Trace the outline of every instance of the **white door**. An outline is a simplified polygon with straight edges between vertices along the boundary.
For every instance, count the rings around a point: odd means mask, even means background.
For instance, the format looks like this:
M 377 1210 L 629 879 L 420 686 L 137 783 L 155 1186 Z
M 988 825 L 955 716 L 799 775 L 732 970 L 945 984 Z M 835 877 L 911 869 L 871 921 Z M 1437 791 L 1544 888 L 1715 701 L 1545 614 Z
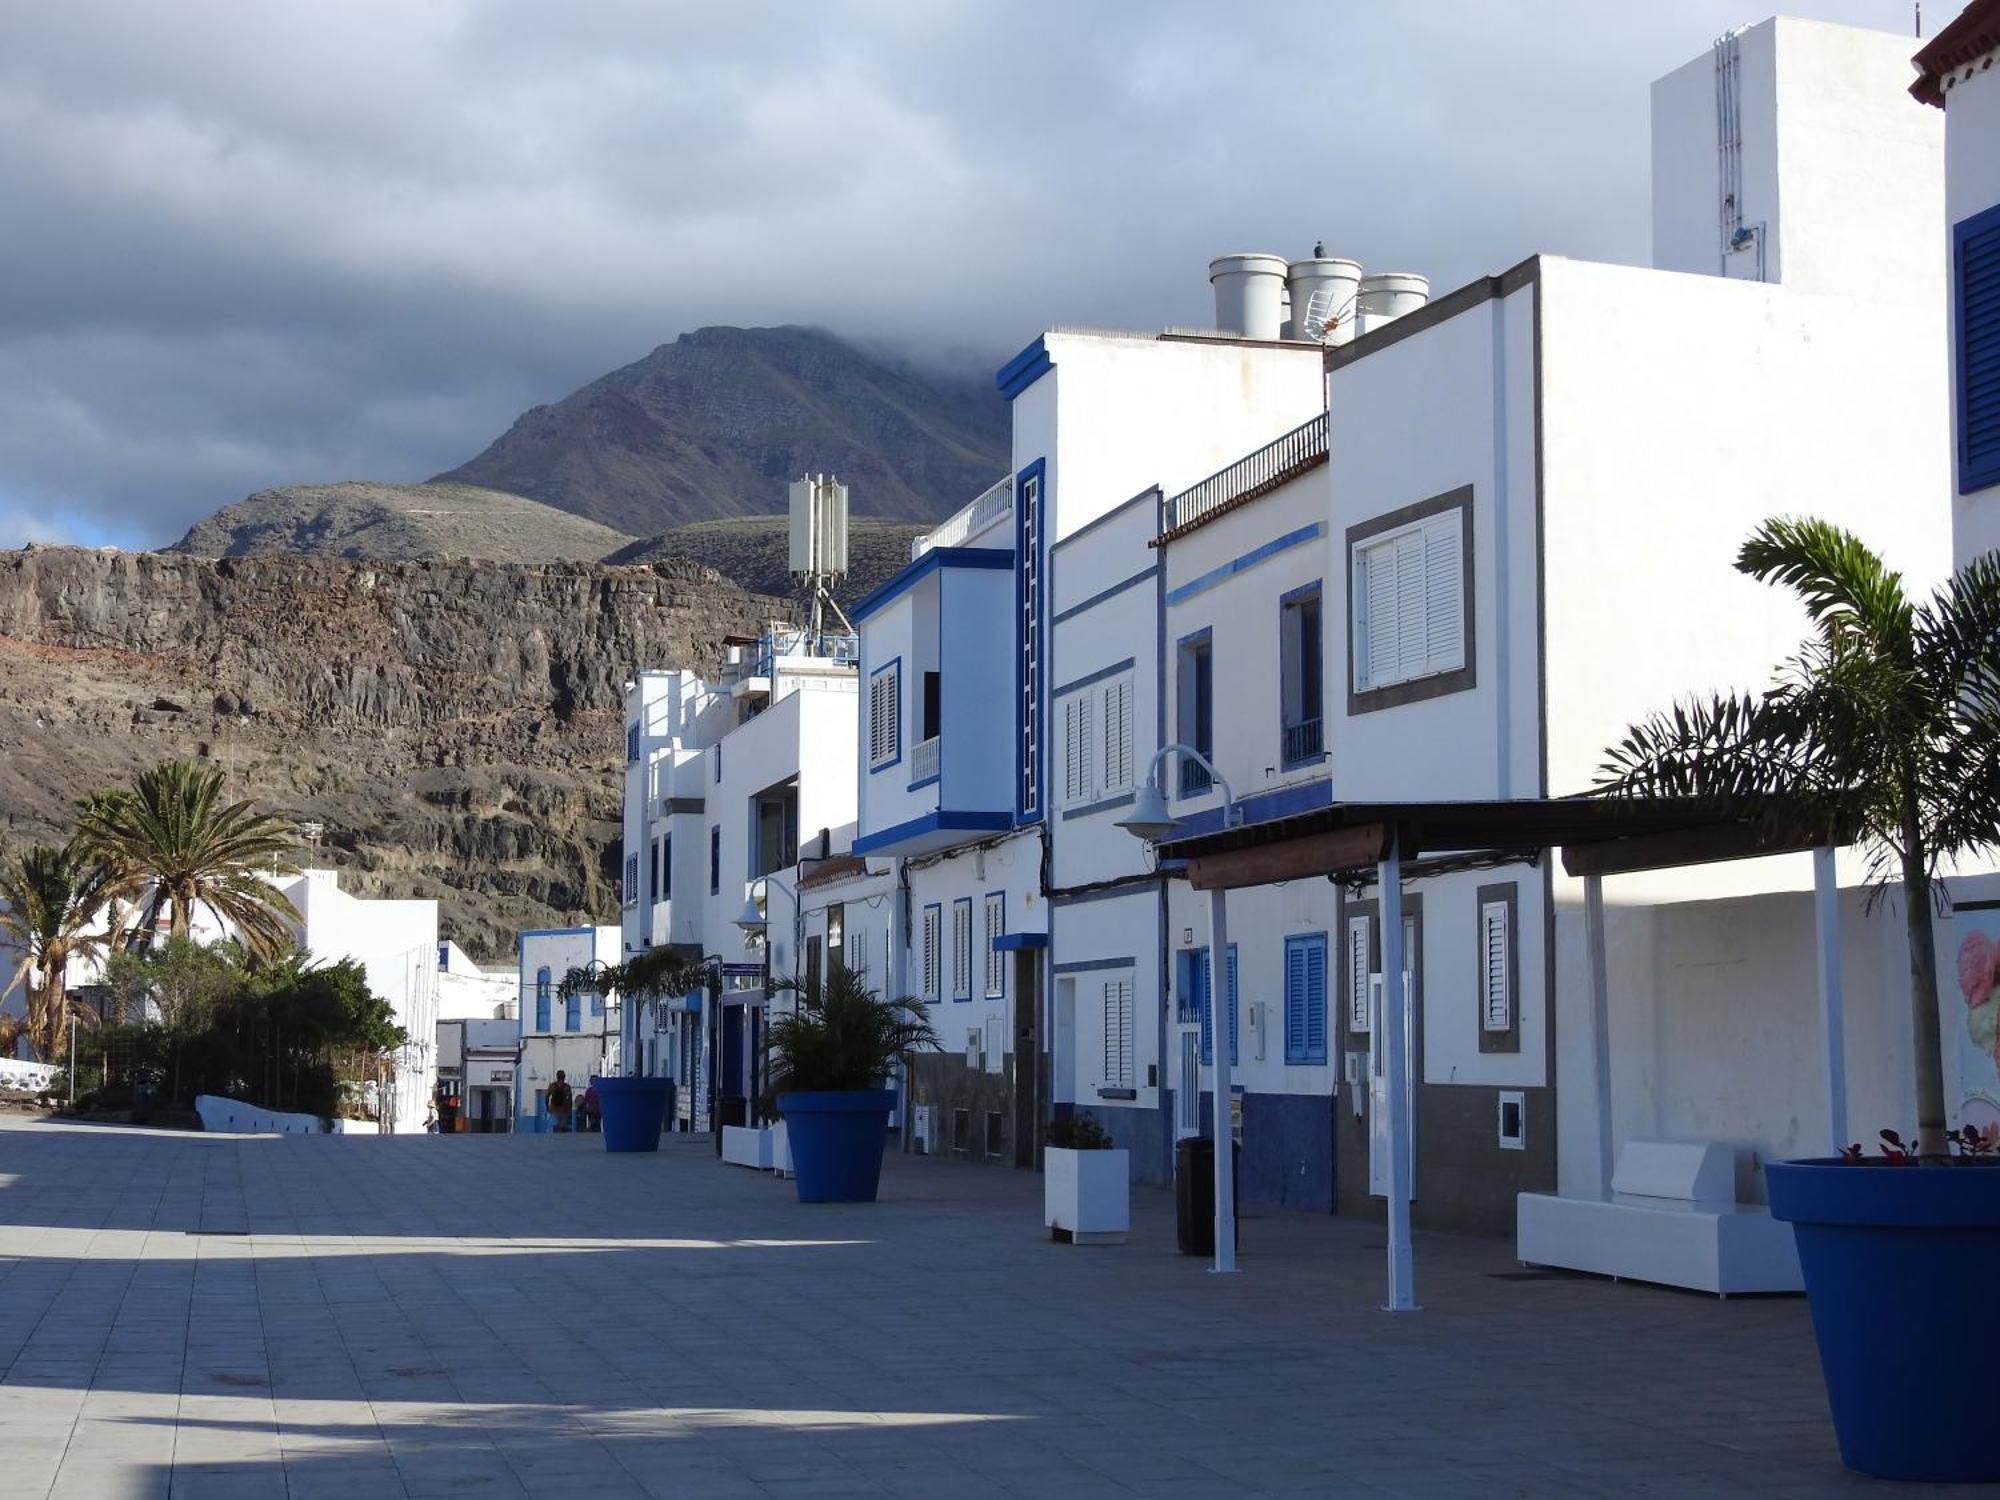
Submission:
M 1371 1196 L 1387 1197 L 1389 1189 L 1389 1108 L 1383 1004 L 1383 979 L 1379 973 L 1370 976 L 1369 1125 L 1369 1168 Z M 1410 1164 L 1409 1195 L 1413 1201 L 1416 1195 L 1415 1146 L 1415 1022 L 1417 1011 L 1415 977 L 1408 958 L 1415 953 L 1416 936 L 1414 919 L 1405 918 L 1403 951 L 1407 958 L 1404 974 L 1403 1050 L 1406 1106 L 1406 1138 Z
M 1201 1084 L 1200 1027 L 1196 1024 L 1176 1024 L 1174 1033 L 1176 1041 L 1176 1066 L 1174 1090 L 1174 1119 L 1175 1141 L 1201 1134 L 1199 1109 Z

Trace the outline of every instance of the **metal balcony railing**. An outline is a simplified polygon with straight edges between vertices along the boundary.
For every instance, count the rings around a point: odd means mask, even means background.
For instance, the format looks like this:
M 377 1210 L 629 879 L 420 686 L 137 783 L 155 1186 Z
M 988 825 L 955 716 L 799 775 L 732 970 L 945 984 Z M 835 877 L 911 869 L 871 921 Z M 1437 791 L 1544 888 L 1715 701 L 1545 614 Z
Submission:
M 911 751 L 910 762 L 910 783 L 914 784 L 936 778 L 939 773 L 939 737 L 934 736 L 916 744 Z
M 816 639 L 809 630 L 775 625 L 760 636 L 754 646 L 732 647 L 732 657 L 722 667 L 722 682 L 726 687 L 751 678 L 770 678 L 777 660 L 784 658 L 809 658 L 822 661 L 851 662 L 858 660 L 858 635 L 822 632 Z
M 1163 537 L 1188 527 L 1227 507 L 1261 495 L 1327 459 L 1327 417 L 1323 412 L 1297 428 L 1176 495 L 1161 500 L 1160 532 Z
M 1186 797 L 1204 794 L 1213 787 L 1213 778 L 1207 768 L 1184 755 L 1180 760 L 1180 795 Z
M 1322 719 L 1317 717 L 1284 726 L 1282 732 L 1282 754 L 1284 763 L 1288 766 L 1320 758 L 1323 753 Z
M 911 560 L 916 560 L 932 549 L 955 547 L 1011 514 L 1013 481 L 1011 476 L 1002 479 L 927 534 L 914 539 L 911 544 Z

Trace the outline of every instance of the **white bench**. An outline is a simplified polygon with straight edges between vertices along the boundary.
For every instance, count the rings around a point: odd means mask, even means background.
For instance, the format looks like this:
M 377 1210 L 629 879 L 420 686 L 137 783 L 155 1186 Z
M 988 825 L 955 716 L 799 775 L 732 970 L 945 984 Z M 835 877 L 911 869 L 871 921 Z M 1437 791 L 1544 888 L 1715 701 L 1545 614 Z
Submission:
M 1766 1207 L 1735 1202 L 1733 1150 L 1715 1142 L 1633 1141 L 1620 1151 L 1610 1194 L 1584 1198 L 1522 1192 L 1517 1201 L 1517 1254 L 1523 1262 L 1721 1294 L 1803 1291 L 1791 1225 L 1771 1219 Z

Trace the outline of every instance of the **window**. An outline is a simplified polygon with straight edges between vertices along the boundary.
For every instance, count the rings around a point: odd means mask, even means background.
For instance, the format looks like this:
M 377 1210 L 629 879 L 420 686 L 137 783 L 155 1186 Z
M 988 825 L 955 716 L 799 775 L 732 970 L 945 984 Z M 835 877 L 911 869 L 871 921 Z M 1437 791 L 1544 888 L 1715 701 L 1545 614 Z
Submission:
M 1360 711 L 1471 687 L 1473 661 L 1468 593 L 1470 553 L 1467 539 L 1472 491 L 1469 486 L 1350 530 L 1351 660 L 1352 709 Z M 1424 687 L 1369 700 L 1368 695 L 1420 682 Z
M 900 658 L 871 673 L 869 688 L 869 764 L 871 771 L 888 768 L 900 761 Z
M 653 840 L 648 843 L 648 902 L 656 905 L 661 898 L 661 850 L 659 841 Z
M 640 758 L 640 746 L 641 736 L 640 725 L 636 722 L 628 725 L 626 739 L 626 753 L 628 763 L 636 763 Z
M 936 738 L 941 732 L 941 679 L 938 671 L 925 671 L 923 675 L 922 721 L 920 738 L 927 741 Z
M 1478 927 L 1479 1048 L 1483 1052 L 1512 1052 L 1519 1051 L 1518 960 L 1514 943 L 1518 900 L 1515 883 L 1482 886 L 1477 891 Z
M 552 973 L 548 966 L 538 968 L 536 979 L 535 1006 L 535 1031 L 545 1033 L 551 1030 Z
M 1359 1035 L 1366 1035 L 1371 1029 L 1371 1007 L 1370 984 L 1374 968 L 1371 947 L 1374 920 L 1367 916 L 1350 916 L 1347 921 L 1344 947 L 1346 988 L 1348 1005 L 1348 1030 Z
M 602 1018 L 605 1014 L 605 996 L 601 988 L 593 987 L 590 992 L 590 1013 L 593 1017 Z
M 936 1001 L 940 996 L 941 906 L 934 904 L 924 907 L 922 934 L 922 975 L 923 997 L 928 1001 Z
M 1040 732 L 1042 575 L 1041 570 L 1041 461 L 1021 473 L 1016 487 L 1018 502 L 1016 506 L 1020 667 L 1018 715 L 1019 737 L 1019 779 L 1017 812 L 1027 818 L 1040 812 Z
M 1956 350 L 1959 493 L 1968 493 L 2000 483 L 2000 206 L 1993 207 L 1953 227 L 1953 268 Z
M 1284 995 L 1285 1061 L 1292 1064 L 1314 1064 L 1327 1062 L 1326 1008 L 1327 994 L 1327 944 L 1324 932 L 1290 936 L 1285 939 Z
M 751 800 L 751 876 L 762 876 L 795 864 L 798 857 L 798 787 L 794 783 L 768 789 Z
M 994 892 L 987 895 L 984 900 L 985 942 L 985 993 L 988 998 L 1002 998 L 1005 994 L 1005 973 L 1006 951 L 995 947 L 996 941 L 1005 934 L 1005 892 Z
M 834 967 L 847 968 L 845 917 L 844 903 L 830 903 L 825 910 L 825 931 L 829 973 Z
M 867 935 L 865 927 L 846 934 L 843 946 L 844 961 L 850 972 L 858 977 L 865 977 L 868 971 L 868 958 Z
M 722 745 L 720 740 L 713 745 L 711 752 L 711 762 L 712 778 L 715 784 L 719 787 L 722 781 Z
M 672 891 L 672 839 L 670 835 L 659 840 L 660 888 L 662 900 L 671 899 Z
M 719 826 L 711 825 L 710 834 L 709 864 L 710 868 L 709 881 L 710 895 L 719 895 L 721 883 L 720 857 L 721 851 L 721 831 Z
M 622 897 L 623 905 L 632 906 L 637 904 L 639 892 L 638 881 L 638 858 L 636 854 L 627 855 L 625 863 Z
M 1345 902 L 1343 921 L 1341 986 L 1345 1028 L 1359 1043 L 1372 1029 L 1373 1009 L 1381 968 L 1382 953 L 1379 909 L 1375 900 Z M 1415 1006 L 1421 987 L 1421 897 L 1405 894 L 1402 928 L 1406 1003 Z
M 565 1017 L 565 1031 L 574 1033 L 580 1029 L 581 1021 L 580 997 L 574 993 L 564 997 Z
M 1113 674 L 1064 695 L 1061 704 L 1064 756 L 1062 771 L 1063 802 L 1071 806 L 1082 806 L 1130 791 L 1133 779 L 1133 680 L 1128 661 L 1111 670 Z
M 1109 796 L 1131 789 L 1133 782 L 1133 739 L 1132 676 L 1126 674 L 1106 681 L 1099 695 L 1102 706 L 1102 747 L 1100 795 Z
M 956 899 L 953 904 L 952 927 L 952 958 L 953 1000 L 970 1000 L 972 996 L 972 901 L 970 897 Z
M 1210 998 L 1209 951 L 1206 947 L 1187 951 L 1190 957 L 1185 974 L 1194 989 L 1195 1008 L 1198 1012 L 1201 1027 L 1200 1038 L 1202 1063 L 1213 1063 L 1213 1037 Z M 1228 946 L 1226 964 L 1229 1050 L 1232 1068 L 1238 1060 L 1238 946 L 1233 943 Z
M 1281 758 L 1286 769 L 1320 760 L 1324 749 L 1322 707 L 1323 689 L 1321 593 L 1317 583 L 1280 602 Z
M 1062 717 L 1064 737 L 1063 798 L 1066 805 L 1081 805 L 1094 799 L 1096 784 L 1096 767 L 1093 743 L 1096 716 L 1092 713 L 1094 694 L 1087 691 L 1071 695 L 1063 700 Z
M 1103 1034 L 1104 1038 L 1103 1081 L 1105 1090 L 1133 1091 L 1135 1087 L 1134 1050 L 1134 983 L 1130 977 L 1106 979 L 1103 991 Z
M 816 934 L 807 937 L 805 947 L 804 980 L 808 993 L 815 993 L 821 989 L 822 969 L 822 941 L 820 936 Z
M 1177 688 L 1178 696 L 1177 741 L 1213 758 L 1213 697 L 1212 636 L 1205 631 L 1180 641 L 1177 654 Z M 1180 761 L 1180 795 L 1184 797 L 1204 794 L 1213 786 L 1210 771 L 1189 757 L 1181 756 Z

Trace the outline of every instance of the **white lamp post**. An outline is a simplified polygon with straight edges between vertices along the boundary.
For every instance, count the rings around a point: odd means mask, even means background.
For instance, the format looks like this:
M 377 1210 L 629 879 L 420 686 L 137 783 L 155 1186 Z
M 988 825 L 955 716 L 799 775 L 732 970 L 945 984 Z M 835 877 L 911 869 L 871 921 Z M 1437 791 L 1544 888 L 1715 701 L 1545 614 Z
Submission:
M 1235 1273 L 1235 1195 L 1233 1133 L 1229 1126 L 1232 1091 L 1228 1017 L 1233 1016 L 1228 985 L 1228 943 L 1224 889 L 1210 891 L 1210 925 L 1209 986 L 1213 1062 L 1215 1173 L 1214 1274 Z M 1207 770 L 1223 794 L 1223 827 L 1233 827 L 1240 817 L 1230 787 L 1207 757 L 1189 745 L 1173 744 L 1161 747 L 1151 760 L 1145 782 L 1127 815 L 1117 824 L 1147 843 L 1158 843 L 1178 826 L 1167 806 L 1159 780 L 1160 767 L 1170 754 L 1184 755 Z

